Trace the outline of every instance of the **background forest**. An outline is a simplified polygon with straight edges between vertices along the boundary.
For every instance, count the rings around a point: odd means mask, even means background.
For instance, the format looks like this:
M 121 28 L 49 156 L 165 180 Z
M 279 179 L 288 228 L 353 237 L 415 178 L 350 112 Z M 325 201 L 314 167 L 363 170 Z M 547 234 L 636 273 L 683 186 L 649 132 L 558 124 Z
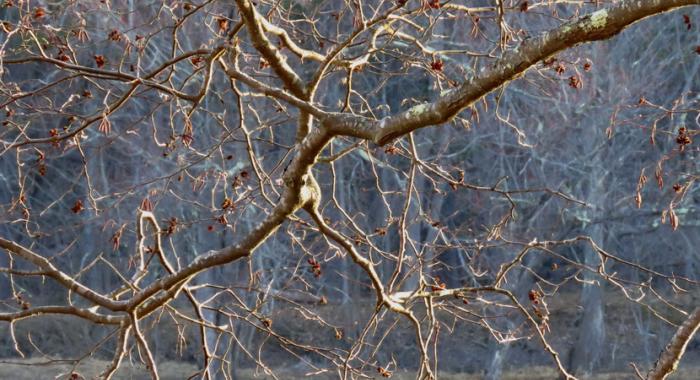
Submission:
M 124 318 L 62 282 L 35 261 L 21 258 L 5 245 L 0 253 L 0 312 L 7 323 L 0 324 L 0 377 L 28 374 L 96 376 L 122 352 L 116 377 L 148 378 L 156 362 L 161 378 L 296 378 L 306 375 L 327 378 L 426 376 L 497 379 L 567 376 L 562 369 L 579 378 L 632 378 L 631 362 L 646 372 L 700 299 L 700 205 L 698 132 L 700 121 L 700 7 L 686 7 L 642 20 L 609 39 L 576 46 L 534 63 L 520 78 L 505 83 L 439 126 L 419 129 L 377 143 L 348 135 L 336 135 L 311 162 L 302 190 L 316 191 L 316 216 L 307 204 L 286 216 L 240 259 L 219 262 L 152 296 L 173 299 L 149 309 L 148 299 Z M 578 17 L 619 5 L 619 1 L 404 1 L 399 3 L 326 0 L 266 2 L 230 1 L 5 1 L 0 10 L 0 121 L 0 237 L 32 250 L 83 286 L 116 302 L 138 298 L 141 291 L 208 255 L 244 246 L 276 212 L 295 183 L 289 178 L 321 118 L 278 93 L 306 101 L 325 112 L 380 120 L 438 99 L 509 52 Z M 700 367 L 700 340 L 688 344 L 678 379 Z M 295 80 L 318 81 L 313 97 L 293 85 Z M 348 40 L 334 61 L 308 52 L 329 52 Z M 349 242 L 374 268 L 371 272 L 341 241 Z M 392 309 L 393 301 L 410 306 L 411 314 Z M 254 24 L 268 36 L 260 44 Z M 372 272 L 387 291 L 384 300 Z M 46 305 L 42 312 L 20 314 Z M 379 19 L 390 8 L 395 16 Z

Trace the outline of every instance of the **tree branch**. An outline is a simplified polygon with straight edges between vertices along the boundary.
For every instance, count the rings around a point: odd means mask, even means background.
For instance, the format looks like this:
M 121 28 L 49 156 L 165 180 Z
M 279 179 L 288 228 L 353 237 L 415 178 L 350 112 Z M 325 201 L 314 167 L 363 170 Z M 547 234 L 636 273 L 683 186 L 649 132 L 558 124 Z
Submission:
M 48 277 L 52 278 L 61 284 L 66 288 L 71 290 L 97 305 L 99 305 L 113 311 L 125 311 L 126 302 L 112 300 L 96 292 L 77 281 L 70 276 L 56 268 L 49 260 L 18 244 L 12 241 L 0 238 L 0 247 L 30 262 L 45 271 Z
M 353 116 L 336 114 L 332 127 L 333 133 L 372 140 L 379 145 L 385 145 L 396 138 L 418 129 L 447 122 L 472 103 L 508 82 L 517 78 L 538 62 L 558 52 L 582 43 L 607 39 L 617 34 L 630 25 L 647 17 L 688 5 L 700 5 L 700 0 L 642 0 L 638 1 L 626 1 L 613 8 L 599 10 L 562 25 L 556 29 L 545 33 L 539 37 L 528 39 L 515 49 L 507 52 L 493 64 L 491 68 L 484 69 L 474 77 L 468 80 L 459 87 L 443 94 L 435 101 L 417 105 L 396 115 L 386 117 L 379 121 Z
M 700 307 L 696 307 L 692 313 L 676 332 L 669 343 L 661 354 L 653 369 L 648 374 L 646 380 L 661 380 L 665 379 L 676 370 L 689 342 L 693 339 L 694 334 L 700 329 Z
M 266 36 L 263 29 L 262 22 L 259 20 L 260 16 L 252 4 L 249 0 L 235 0 L 238 6 L 242 17 L 245 23 L 253 45 L 268 62 L 270 66 L 288 89 L 296 96 L 303 99 L 307 99 L 308 97 L 305 87 L 301 79 L 287 63 L 285 58 Z

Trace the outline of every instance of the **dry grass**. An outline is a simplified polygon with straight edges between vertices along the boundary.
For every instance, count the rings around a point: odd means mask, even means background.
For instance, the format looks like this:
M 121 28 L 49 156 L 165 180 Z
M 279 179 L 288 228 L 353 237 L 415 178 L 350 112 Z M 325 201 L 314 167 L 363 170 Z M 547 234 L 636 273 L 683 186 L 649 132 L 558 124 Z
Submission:
M 82 362 L 76 367 L 71 363 L 52 363 L 39 359 L 30 359 L 28 360 L 6 360 L 0 361 L 0 379 L 31 380 L 68 379 L 72 372 L 78 373 L 86 379 L 93 379 L 106 368 L 109 362 L 100 360 L 87 360 Z M 159 364 L 159 373 L 162 380 L 184 380 L 198 370 L 192 363 L 174 362 L 165 362 Z M 151 379 L 142 365 L 132 365 L 124 362 L 114 379 L 124 380 Z
M 26 380 L 47 379 L 54 379 L 58 380 L 67 379 L 71 372 L 75 371 L 87 379 L 92 379 L 106 367 L 109 362 L 100 360 L 89 360 L 81 362 L 75 369 L 72 364 L 49 363 L 36 359 L 0 361 L 0 379 Z M 558 373 L 551 367 L 532 367 L 502 374 L 501 380 L 552 380 L 558 378 Z M 192 363 L 168 361 L 159 364 L 159 373 L 162 380 L 179 380 L 186 379 L 198 370 Z M 114 378 L 118 380 L 145 380 L 150 378 L 141 365 L 131 365 L 126 362 Z M 635 379 L 631 371 L 626 373 L 619 372 L 602 374 L 592 377 L 581 377 L 582 380 L 612 380 Z M 441 380 L 482 380 L 484 375 L 476 374 L 441 373 L 437 374 Z M 700 372 L 700 368 L 688 369 L 681 369 L 669 378 L 675 380 L 698 380 Z M 267 380 L 272 378 L 250 369 L 237 371 L 236 380 Z M 290 375 L 282 371 L 277 373 L 278 378 L 283 379 L 309 378 L 314 380 L 337 379 L 337 374 L 326 374 L 314 376 Z M 415 379 L 415 372 L 397 372 L 392 375 L 391 380 L 410 380 Z

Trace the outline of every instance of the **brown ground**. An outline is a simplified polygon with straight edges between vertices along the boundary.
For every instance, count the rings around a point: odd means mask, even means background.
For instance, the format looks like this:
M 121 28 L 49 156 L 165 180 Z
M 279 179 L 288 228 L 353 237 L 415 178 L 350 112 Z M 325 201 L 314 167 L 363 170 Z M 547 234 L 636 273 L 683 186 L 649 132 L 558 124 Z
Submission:
M 90 360 L 82 363 L 76 368 L 69 364 L 47 364 L 43 361 L 35 359 L 28 360 L 0 361 L 0 379 L 24 380 L 63 379 L 68 379 L 72 370 L 79 373 L 87 379 L 92 378 L 107 366 L 108 361 Z M 192 375 L 197 369 L 189 363 L 175 362 L 162 362 L 159 367 L 160 379 L 165 380 L 180 380 L 185 379 Z M 557 373 L 551 368 L 531 368 L 503 374 L 502 380 L 548 380 L 557 379 Z M 146 380 L 151 378 L 144 372 L 142 367 L 124 365 L 115 378 L 119 380 Z M 698 380 L 700 376 L 700 368 L 691 369 L 685 368 L 680 370 L 668 379 L 673 380 Z M 631 371 L 626 373 L 608 373 L 589 378 L 581 378 L 589 380 L 617 380 L 634 379 Z M 482 380 L 482 375 L 470 375 L 450 373 L 438 373 L 440 380 Z M 254 374 L 252 370 L 240 371 L 239 376 L 234 380 L 267 380 L 272 378 L 261 373 Z M 404 380 L 415 379 L 415 373 L 402 372 L 392 374 L 391 380 Z M 321 375 L 308 378 L 319 379 L 337 379 L 336 375 L 326 376 Z M 277 373 L 279 379 L 295 379 L 299 376 L 286 376 L 282 373 Z M 384 378 L 377 376 L 378 380 Z
M 66 374 L 76 371 L 87 379 L 93 378 L 107 366 L 108 361 L 95 358 L 106 358 L 110 356 L 109 347 L 103 347 L 94 358 L 87 359 L 75 368 L 69 363 L 49 363 L 45 360 L 37 359 L 37 351 L 31 348 L 39 346 L 41 352 L 57 357 L 76 357 L 84 353 L 90 346 L 104 337 L 90 330 L 81 319 L 67 317 L 29 319 L 17 323 L 17 338 L 24 352 L 33 355 L 35 359 L 9 359 L 17 356 L 7 330 L 7 324 L 0 325 L 0 380 L 11 379 L 21 380 L 66 379 Z M 632 371 L 626 364 L 633 360 L 643 367 L 640 353 L 641 345 L 630 316 L 629 303 L 614 293 L 606 295 L 606 313 L 607 339 L 619 345 L 620 349 L 613 351 L 609 347 L 603 350 L 604 355 L 617 355 L 613 358 L 617 366 L 599 367 L 603 371 L 614 371 L 583 379 L 612 380 L 634 379 Z M 540 362 L 550 364 L 548 355 L 538 362 L 533 359 L 523 347 L 513 349 L 506 359 L 502 380 L 550 380 L 559 378 L 553 367 L 539 367 Z M 490 338 L 478 329 L 463 328 L 454 330 L 452 342 L 469 342 L 456 353 L 459 357 L 448 358 L 449 352 L 441 354 L 445 362 L 459 363 L 466 357 L 476 364 L 473 371 L 479 373 L 479 363 L 486 364 L 485 348 Z M 197 342 L 196 329 L 187 329 L 188 344 L 182 357 L 160 357 L 158 362 L 161 379 L 186 379 L 197 372 L 195 348 Z M 273 316 L 275 325 L 284 335 L 295 339 L 306 340 L 313 339 L 319 343 L 324 339 L 336 340 L 333 330 L 318 330 L 316 325 L 295 314 L 281 312 Z M 550 303 L 552 314 L 552 339 L 562 341 L 573 341 L 574 336 L 566 335 L 577 331 L 574 326 L 570 326 L 577 317 L 578 309 L 567 304 L 573 297 L 560 297 Z M 679 373 L 669 378 L 679 380 L 700 380 L 700 357 L 697 343 L 681 361 Z M 362 308 L 372 304 L 368 302 L 319 308 L 323 317 L 332 320 L 336 317 L 356 313 L 363 314 Z M 141 365 L 125 363 L 115 379 L 150 379 Z M 292 375 L 281 370 L 295 364 L 288 358 L 268 352 L 269 357 L 278 365 L 276 373 L 280 379 L 296 379 L 301 377 L 299 373 Z M 463 371 L 463 373 L 439 372 L 439 378 L 449 380 L 470 380 L 483 379 L 481 374 L 464 374 L 472 370 L 452 366 L 452 371 Z M 236 380 L 271 378 L 248 367 L 253 363 L 248 363 L 245 368 L 237 370 Z M 152 336 L 166 352 L 172 351 L 164 348 L 176 346 L 176 334 L 164 333 Z M 389 352 L 400 352 L 396 347 L 412 337 L 409 332 L 408 337 L 393 336 L 391 341 L 386 343 Z M 415 372 L 395 372 L 391 379 L 407 380 L 414 378 Z M 696 299 L 677 299 L 678 304 L 691 305 L 700 302 Z M 311 377 L 315 379 L 336 379 L 337 375 L 333 373 Z M 666 326 L 660 325 L 656 331 L 663 327 L 667 330 L 666 336 L 673 332 Z M 535 341 L 532 345 L 536 353 L 541 349 Z M 384 379 L 378 374 L 374 374 L 377 379 Z M 138 360 L 132 356 L 132 363 Z M 663 343 L 668 338 L 662 337 Z

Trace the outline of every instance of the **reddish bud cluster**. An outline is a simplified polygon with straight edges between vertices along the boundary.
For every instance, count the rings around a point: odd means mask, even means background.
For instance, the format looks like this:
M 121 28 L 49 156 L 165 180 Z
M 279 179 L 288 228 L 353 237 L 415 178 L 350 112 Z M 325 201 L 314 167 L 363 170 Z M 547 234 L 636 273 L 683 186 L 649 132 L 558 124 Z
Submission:
M 388 145 L 384 150 L 385 153 L 389 155 L 394 155 L 398 154 L 402 152 L 401 149 L 393 145 Z
M 535 289 L 528 291 L 528 297 L 533 304 L 538 304 L 540 299 L 542 296 L 542 294 L 537 290 L 533 290 Z
M 380 366 L 381 367 L 377 367 L 377 372 L 383 377 L 387 378 L 391 377 L 393 373 L 390 371 Z
M 43 152 L 39 151 L 38 150 L 37 164 L 39 173 L 41 176 L 45 176 L 47 169 L 45 162 L 45 156 Z
M 34 12 L 33 17 L 36 19 L 43 18 L 46 14 L 45 10 L 41 7 L 38 7 L 34 9 Z
M 116 42 L 121 40 L 121 34 L 118 30 L 114 29 L 109 34 L 109 39 Z
M 223 34 L 228 28 L 228 19 L 227 19 L 223 17 L 220 17 L 216 19 L 216 20 L 218 28 L 218 32 L 221 34 Z
M 111 123 L 107 117 L 103 117 L 100 122 L 100 123 L 98 127 L 98 131 L 102 132 L 103 134 L 108 135 L 111 131 Z
M 59 51 L 56 57 L 56 59 L 57 59 L 63 62 L 69 62 L 70 60 L 69 56 L 65 54 L 65 52 L 61 49 L 59 49 Z
M 434 59 L 431 63 L 431 68 L 436 71 L 442 71 L 444 67 L 444 64 L 442 60 L 438 58 L 439 59 Z
M 317 279 L 322 273 L 321 266 L 319 262 L 312 258 L 309 258 L 307 261 L 309 265 L 311 265 L 310 271 L 311 271 Z
M 153 205 L 150 200 L 147 197 L 143 199 L 141 205 L 140 204 L 140 209 L 146 211 L 153 211 Z
M 204 58 L 200 56 L 194 56 L 190 58 L 190 62 L 191 62 L 193 66 L 199 66 L 204 60 Z
M 565 65 L 561 63 L 560 63 L 556 65 L 555 70 L 558 75 L 562 75 L 564 73 L 565 69 Z
M 670 224 L 672 228 L 674 231 L 678 228 L 679 224 L 679 218 L 675 212 L 674 208 L 670 208 L 662 211 L 661 220 L 661 224 L 665 224 L 668 216 L 670 223 Z
M 529 4 L 527 0 L 523 0 L 525 1 L 522 1 L 519 7 L 520 11 L 523 12 L 527 12 L 529 7 Z
M 24 299 L 21 293 L 17 293 L 14 297 L 17 303 L 23 311 L 24 310 L 28 310 L 31 306 L 30 302 Z
M 683 151 L 684 151 L 686 145 L 692 144 L 692 140 L 688 134 L 686 128 L 684 127 L 680 127 L 676 139 L 677 144 L 679 144 L 681 153 Z
M 98 68 L 103 68 L 106 62 L 104 56 L 100 55 L 94 55 L 94 60 Z
M 84 208 L 83 204 L 81 200 L 77 200 L 71 209 L 72 212 L 77 214 L 78 213 L 84 210 Z
M 435 276 L 435 284 L 431 286 L 432 291 L 437 292 L 446 289 L 446 285 L 445 283 L 441 281 L 440 277 Z
M 659 163 L 655 171 L 655 178 L 659 189 L 662 189 L 664 184 L 663 175 L 663 170 L 661 164 Z
M 122 236 L 122 229 L 119 229 L 113 234 L 111 239 L 113 248 L 115 251 L 119 248 L 121 236 Z
M 578 75 L 574 75 L 569 78 L 569 86 L 573 88 L 580 89 L 582 86 L 582 82 L 579 76 Z
M 168 221 L 168 225 L 165 230 L 165 236 L 169 236 L 175 233 L 177 229 L 178 225 L 178 221 L 176 217 L 171 217 Z
M 543 333 L 549 330 L 548 320 L 549 318 L 549 312 L 547 306 L 545 302 L 543 293 L 538 290 L 533 289 L 528 292 L 528 297 L 531 302 L 533 313 L 540 319 L 539 328 Z
M 221 205 L 221 209 L 224 210 L 231 209 L 234 207 L 234 203 L 230 198 L 226 197 L 223 201 Z

